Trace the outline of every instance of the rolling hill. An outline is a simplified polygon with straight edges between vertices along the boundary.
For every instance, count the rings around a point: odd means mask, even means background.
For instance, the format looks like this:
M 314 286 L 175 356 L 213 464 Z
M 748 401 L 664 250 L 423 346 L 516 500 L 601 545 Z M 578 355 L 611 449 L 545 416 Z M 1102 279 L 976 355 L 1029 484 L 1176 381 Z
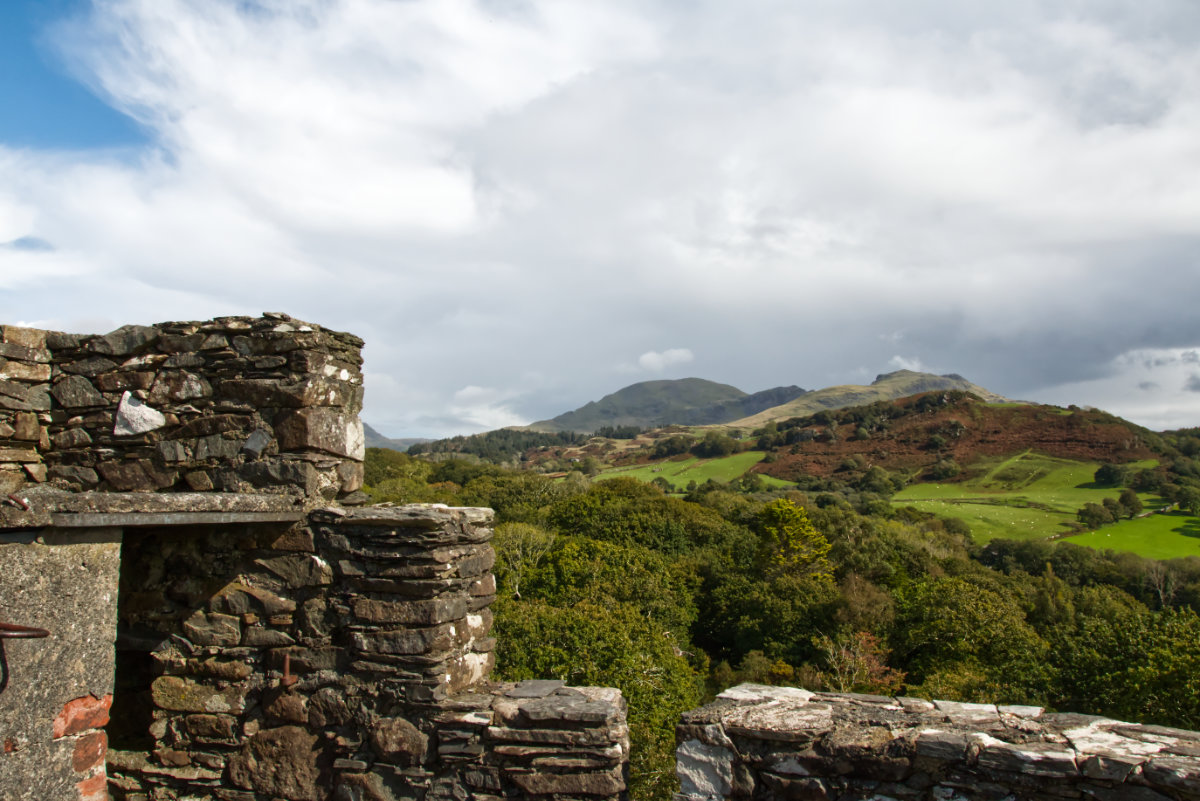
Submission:
M 795 386 L 775 388 L 751 394 L 732 386 L 698 378 L 686 378 L 674 380 L 659 380 L 636 383 L 572 411 L 529 425 L 528 430 L 543 432 L 575 431 L 592 432 L 604 426 L 652 427 L 676 424 L 685 425 L 704 425 L 724 423 L 786 403 L 805 394 L 805 390 Z
M 869 386 L 853 385 L 842 385 L 809 392 L 784 403 L 742 418 L 728 421 L 728 425 L 750 428 L 760 427 L 769 422 L 814 414 L 820 411 L 844 408 L 897 399 L 932 391 L 961 390 L 971 393 L 988 402 L 1007 402 L 1006 398 L 979 386 L 956 374 L 938 375 L 907 370 L 901 370 L 880 375 Z
M 386 437 L 366 423 L 363 423 L 366 447 L 386 448 L 399 451 L 405 451 L 414 444 L 428 442 L 428 439 L 420 438 L 405 438 L 395 439 Z

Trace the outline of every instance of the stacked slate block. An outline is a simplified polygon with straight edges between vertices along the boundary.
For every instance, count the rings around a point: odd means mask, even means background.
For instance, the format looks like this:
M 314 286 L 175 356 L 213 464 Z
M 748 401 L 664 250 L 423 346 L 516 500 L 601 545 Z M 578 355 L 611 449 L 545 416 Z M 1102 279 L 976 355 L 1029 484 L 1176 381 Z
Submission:
M 1200 733 L 1069 713 L 1049 713 L 1039 707 L 965 703 L 867 695 L 815 693 L 795 688 L 742 685 L 723 692 L 714 703 L 684 714 L 677 730 L 677 769 L 681 786 L 677 801 L 714 801 L 720 799 L 851 801 L 882 799 L 925 801 L 1054 801 L 1061 798 L 1094 801 L 1200 801 Z
M 103 336 L 69 334 L 8 326 L 0 327 L 0 487 L 5 495 L 19 492 L 27 483 L 45 483 L 71 490 L 132 491 L 297 491 L 317 499 L 347 498 L 362 484 L 363 431 L 358 416 L 362 404 L 361 339 L 272 313 L 259 318 L 224 317 L 209 321 L 126 326 Z

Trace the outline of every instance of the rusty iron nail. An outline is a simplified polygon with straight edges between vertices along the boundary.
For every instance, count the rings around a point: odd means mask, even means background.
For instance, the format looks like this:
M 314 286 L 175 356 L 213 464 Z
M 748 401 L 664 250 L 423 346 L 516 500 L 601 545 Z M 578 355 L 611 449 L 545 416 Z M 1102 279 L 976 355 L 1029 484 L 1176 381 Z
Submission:
M 284 664 L 283 675 L 281 679 L 281 685 L 286 688 L 292 686 L 298 682 L 299 678 L 296 676 L 291 675 L 290 668 L 291 659 L 290 654 L 284 654 Z
M 27 502 L 16 494 L 10 494 L 6 497 L 16 506 L 25 511 L 29 511 L 30 507 Z

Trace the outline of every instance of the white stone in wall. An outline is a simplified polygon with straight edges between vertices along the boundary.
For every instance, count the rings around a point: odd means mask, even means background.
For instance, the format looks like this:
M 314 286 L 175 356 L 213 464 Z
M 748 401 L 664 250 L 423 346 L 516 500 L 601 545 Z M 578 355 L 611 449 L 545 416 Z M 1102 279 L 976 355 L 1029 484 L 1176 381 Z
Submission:
M 727 748 L 706 744 L 696 739 L 691 739 L 679 746 L 676 752 L 676 770 L 680 785 L 680 795 L 690 799 L 725 799 L 732 791 L 733 765 L 734 753 Z
M 166 418 L 162 413 L 144 403 L 129 391 L 125 391 L 122 396 L 116 413 L 113 434 L 117 436 L 130 436 L 140 434 L 163 427 L 166 423 Z

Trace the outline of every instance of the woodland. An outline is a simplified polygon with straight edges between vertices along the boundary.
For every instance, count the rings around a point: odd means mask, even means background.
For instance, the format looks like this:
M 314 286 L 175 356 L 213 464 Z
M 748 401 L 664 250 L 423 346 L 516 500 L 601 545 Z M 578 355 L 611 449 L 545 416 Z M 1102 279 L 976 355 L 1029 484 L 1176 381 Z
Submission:
M 494 607 L 498 678 L 558 678 L 577 685 L 618 686 L 628 700 L 632 741 L 631 790 L 638 799 L 667 799 L 673 790 L 674 724 L 682 711 L 695 707 L 730 685 L 745 681 L 837 691 L 1033 705 L 1193 729 L 1200 728 L 1200 557 L 1156 561 L 1124 551 L 1087 548 L 1060 541 L 995 537 L 981 543 L 965 522 L 891 502 L 892 495 L 910 481 L 926 480 L 954 457 L 941 446 L 970 432 L 923 433 L 926 467 L 860 458 L 856 469 L 802 472 L 794 460 L 832 427 L 835 447 L 878 442 L 886 433 L 884 405 L 737 434 L 672 434 L 701 449 L 768 447 L 762 471 L 783 465 L 791 483 L 750 480 L 696 482 L 686 491 L 629 477 L 594 477 L 596 460 L 564 459 L 556 448 L 580 442 L 570 435 L 499 434 L 479 445 L 491 462 L 461 440 L 456 447 L 421 445 L 419 455 L 380 449 L 367 451 L 366 483 L 373 502 L 433 502 L 494 508 L 499 595 Z M 1200 486 L 1200 429 L 1155 434 L 1141 430 L 1137 454 L 1152 453 L 1154 467 L 1135 469 L 1112 462 L 1097 476 L 1128 504 L 1108 513 L 1133 515 L 1130 489 L 1151 487 L 1165 503 L 1190 503 Z M 531 449 L 522 462 L 507 457 L 501 441 Z M 539 472 L 536 453 L 553 456 L 558 472 Z M 1107 420 L 1090 426 L 1103 438 Z M 637 428 L 604 433 L 636 436 Z

